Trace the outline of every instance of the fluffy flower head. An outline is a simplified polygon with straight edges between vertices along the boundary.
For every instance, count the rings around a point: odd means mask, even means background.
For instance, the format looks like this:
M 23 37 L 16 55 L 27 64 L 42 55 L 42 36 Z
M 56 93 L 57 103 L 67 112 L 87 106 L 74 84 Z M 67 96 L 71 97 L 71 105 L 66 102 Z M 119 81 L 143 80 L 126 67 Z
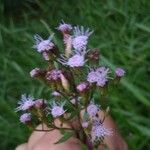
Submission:
M 92 70 L 91 73 L 90 71 L 87 77 L 87 81 L 89 81 L 91 83 L 97 83 L 97 86 L 103 87 L 107 82 L 108 81 L 108 77 L 109 69 L 104 67 L 100 67 L 95 70 Z
M 75 55 L 68 59 L 67 65 L 71 67 L 82 67 L 83 66 L 85 62 L 84 57 L 83 55 L 75 54 Z
M 57 28 L 58 30 L 64 33 L 67 33 L 71 31 L 72 30 L 72 26 L 70 24 L 66 24 L 63 20 L 61 24 L 60 22 L 60 24 Z
M 121 68 L 118 68 L 115 70 L 116 76 L 121 77 L 123 77 L 125 75 L 125 71 Z
M 29 109 L 33 106 L 35 102 L 34 101 L 33 102 L 34 98 L 30 96 L 28 96 L 25 94 L 24 93 L 21 97 L 21 101 L 18 102 L 18 103 L 20 106 L 16 108 L 16 112 L 17 111 L 23 110 L 24 111 Z
M 47 72 L 46 77 L 46 79 L 52 81 L 56 81 L 60 79 L 61 75 L 61 70 L 54 69 L 52 70 Z
M 88 105 L 87 109 L 87 113 L 92 117 L 95 117 L 99 110 L 100 110 L 99 107 L 92 102 Z
M 95 142 L 96 140 L 100 140 L 102 138 L 107 136 L 111 136 L 112 135 L 112 131 L 111 130 L 104 127 L 102 126 L 104 125 L 99 125 L 97 126 L 93 126 L 92 129 L 91 133 L 92 141 Z
M 43 53 L 44 51 L 48 51 L 54 48 L 54 46 L 55 46 L 53 42 L 51 42 L 52 40 L 53 35 L 50 36 L 47 40 L 43 40 L 40 36 L 36 34 L 34 37 L 36 44 L 32 47 L 36 48 L 39 53 Z
M 81 52 L 83 49 L 83 52 L 86 48 L 88 41 L 89 36 L 94 32 L 92 31 L 91 31 L 88 29 L 84 29 L 84 28 L 82 25 L 81 27 L 77 26 L 78 27 L 74 27 L 74 34 L 72 42 L 72 44 L 75 50 L 78 50 L 76 51 Z
M 30 113 L 26 113 L 20 116 L 20 122 L 24 123 L 25 125 L 26 123 L 31 121 L 31 114 Z
M 59 105 L 55 103 L 54 102 L 51 109 L 51 113 L 54 118 L 58 117 L 64 114 L 65 112 L 65 111 L 63 107 L 63 105 Z

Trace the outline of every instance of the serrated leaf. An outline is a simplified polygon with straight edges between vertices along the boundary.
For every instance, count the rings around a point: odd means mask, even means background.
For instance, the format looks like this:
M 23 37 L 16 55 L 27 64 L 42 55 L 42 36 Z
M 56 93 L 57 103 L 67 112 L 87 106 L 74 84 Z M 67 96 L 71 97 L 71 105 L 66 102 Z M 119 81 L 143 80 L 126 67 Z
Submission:
M 74 135 L 74 132 L 65 132 L 63 136 L 64 137 L 62 137 L 54 144 L 59 144 L 65 142 L 66 141 Z

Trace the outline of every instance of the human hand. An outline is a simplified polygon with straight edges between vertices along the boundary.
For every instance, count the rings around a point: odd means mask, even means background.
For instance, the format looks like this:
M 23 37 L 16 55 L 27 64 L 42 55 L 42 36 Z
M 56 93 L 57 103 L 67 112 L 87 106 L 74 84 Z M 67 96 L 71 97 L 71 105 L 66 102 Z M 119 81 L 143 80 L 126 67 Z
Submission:
M 62 150 L 60 149 L 69 150 L 81 150 L 79 140 L 73 137 L 66 141 L 66 142 L 59 144 L 53 144 L 56 142 L 62 137 L 61 132 L 60 134 L 59 130 L 54 130 L 49 132 L 33 131 L 27 143 L 22 144 L 17 147 L 16 150 Z M 104 122 L 104 126 L 107 128 L 111 128 L 113 131 L 113 136 L 107 137 L 104 140 L 104 144 L 111 150 L 128 150 L 127 144 L 126 143 L 120 134 L 116 126 L 116 125 L 110 116 L 107 116 Z M 60 125 L 60 121 L 56 119 L 55 123 L 56 125 Z M 99 117 L 101 117 L 105 114 L 103 112 L 99 112 Z M 104 150 L 105 148 L 105 147 L 101 145 L 99 148 L 99 150 Z M 42 125 L 39 125 L 36 129 L 40 130 L 42 129 Z M 47 128 L 45 124 L 44 126 L 44 130 L 49 130 L 48 127 Z M 64 123 L 63 127 L 70 127 L 69 125 L 65 124 Z

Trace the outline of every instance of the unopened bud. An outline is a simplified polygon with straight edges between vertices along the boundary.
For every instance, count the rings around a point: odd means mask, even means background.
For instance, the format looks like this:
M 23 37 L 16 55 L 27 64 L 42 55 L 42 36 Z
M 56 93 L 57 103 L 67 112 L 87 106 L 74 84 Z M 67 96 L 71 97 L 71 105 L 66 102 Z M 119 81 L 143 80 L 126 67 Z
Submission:
M 63 74 L 59 75 L 61 76 L 61 80 L 62 86 L 68 93 L 70 89 L 70 85 L 68 81 L 64 75 Z
M 31 72 L 30 70 L 30 75 L 32 78 L 39 77 L 41 74 L 41 70 L 38 68 L 33 69 Z
M 65 52 L 65 56 L 68 57 L 71 55 L 72 51 L 71 52 L 72 46 L 72 39 L 70 35 L 64 35 L 64 41 L 66 45 Z
M 95 61 L 99 60 L 99 58 L 100 54 L 98 49 L 93 49 L 95 50 L 90 51 L 88 55 L 88 58 Z
M 34 106 L 36 107 L 34 108 L 44 108 L 46 103 L 45 100 L 41 99 L 37 99 L 35 102 Z
M 84 82 L 80 83 L 78 86 L 77 84 L 77 88 L 78 92 L 82 93 L 87 91 L 89 88 L 89 84 L 87 82 Z

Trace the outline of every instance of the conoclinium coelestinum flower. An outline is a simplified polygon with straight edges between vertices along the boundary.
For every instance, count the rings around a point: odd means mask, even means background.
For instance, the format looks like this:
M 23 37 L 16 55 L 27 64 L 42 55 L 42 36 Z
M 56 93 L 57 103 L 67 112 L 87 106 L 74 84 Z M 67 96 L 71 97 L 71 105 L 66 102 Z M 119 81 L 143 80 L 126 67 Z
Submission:
M 125 73 L 124 69 L 120 68 L 118 68 L 115 70 L 116 76 L 121 77 L 122 77 L 126 74 Z
M 42 52 L 48 51 L 54 48 L 54 46 L 55 46 L 53 42 L 52 43 L 53 33 L 47 40 L 43 40 L 42 37 L 40 37 L 37 33 L 34 37 L 35 41 L 35 45 L 32 47 L 36 48 L 39 53 L 44 53 Z
M 29 109 L 35 104 L 34 99 L 33 97 L 29 95 L 28 97 L 26 94 L 24 94 L 21 96 L 21 100 L 18 102 L 19 106 L 19 107 L 16 108 L 16 111 L 24 111 Z
M 64 65 L 66 65 L 73 68 L 74 67 L 80 67 L 84 66 L 85 62 L 86 62 L 84 56 L 85 55 L 76 54 L 74 55 L 67 60 L 67 58 L 63 57 L 60 59 L 59 58 L 59 62 L 63 64 Z
M 51 105 L 52 109 L 51 107 L 51 113 L 54 118 L 62 116 L 66 111 L 65 109 L 64 111 L 63 104 L 59 105 L 54 102 L 52 106 Z
M 73 48 L 78 52 L 80 53 L 84 53 L 85 50 L 87 46 L 89 36 L 94 32 L 92 31 L 90 31 L 89 27 L 88 29 L 84 29 L 84 28 L 85 27 L 81 26 L 82 27 L 76 26 L 73 31 L 74 35 L 72 41 Z
M 99 110 L 100 110 L 98 106 L 92 102 L 88 105 L 87 109 L 87 113 L 88 113 L 90 117 L 95 117 Z
M 20 122 L 24 123 L 25 124 L 31 121 L 31 114 L 30 113 L 26 113 L 20 116 Z
M 87 81 L 91 83 L 96 83 L 98 87 L 99 85 L 101 87 L 105 86 L 108 80 L 108 77 L 109 69 L 105 67 L 100 67 L 95 70 L 92 70 L 91 73 L 90 71 L 87 77 Z
M 69 24 L 67 24 L 63 21 L 62 21 L 57 28 L 57 29 L 63 33 L 68 33 L 72 30 L 72 26 Z

